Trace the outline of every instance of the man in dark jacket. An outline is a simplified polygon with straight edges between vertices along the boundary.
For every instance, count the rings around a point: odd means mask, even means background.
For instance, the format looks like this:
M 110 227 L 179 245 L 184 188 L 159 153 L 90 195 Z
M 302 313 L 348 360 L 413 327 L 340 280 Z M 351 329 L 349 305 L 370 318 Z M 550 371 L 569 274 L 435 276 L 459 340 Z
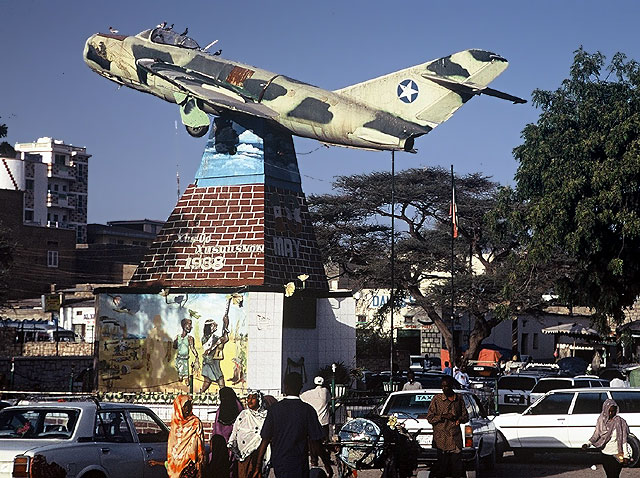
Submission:
M 312 406 L 300 400 L 299 396 L 302 386 L 302 377 L 296 372 L 285 375 L 284 386 L 285 397 L 279 402 L 269 407 L 261 433 L 262 441 L 258 451 L 258 463 L 262 463 L 267 446 L 271 443 L 271 462 L 273 466 L 276 478 L 309 478 L 309 445 L 316 456 L 325 459 L 325 455 L 322 451 L 322 441 L 324 435 L 315 410 Z M 333 475 L 328 457 L 325 466 L 328 477 Z
M 463 446 L 462 434 L 460 425 L 469 421 L 469 416 L 463 398 L 453 391 L 453 379 L 449 376 L 444 376 L 441 384 L 443 393 L 435 395 L 432 400 L 427 415 L 427 420 L 433 427 L 433 445 L 437 450 L 437 463 L 430 476 L 434 478 L 444 478 L 450 476 L 454 478 L 464 478 L 465 474 L 461 454 Z

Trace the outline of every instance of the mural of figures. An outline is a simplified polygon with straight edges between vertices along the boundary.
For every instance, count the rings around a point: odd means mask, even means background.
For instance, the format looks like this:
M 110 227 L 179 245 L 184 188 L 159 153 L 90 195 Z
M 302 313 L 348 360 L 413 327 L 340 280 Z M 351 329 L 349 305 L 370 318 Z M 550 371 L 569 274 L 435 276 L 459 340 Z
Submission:
M 98 294 L 99 336 L 99 389 L 106 391 L 187 391 L 193 378 L 193 392 L 205 392 L 216 393 L 219 388 L 229 386 L 242 393 L 246 388 L 247 324 L 243 304 L 246 296 L 241 294 L 171 294 L 167 289 L 158 294 Z

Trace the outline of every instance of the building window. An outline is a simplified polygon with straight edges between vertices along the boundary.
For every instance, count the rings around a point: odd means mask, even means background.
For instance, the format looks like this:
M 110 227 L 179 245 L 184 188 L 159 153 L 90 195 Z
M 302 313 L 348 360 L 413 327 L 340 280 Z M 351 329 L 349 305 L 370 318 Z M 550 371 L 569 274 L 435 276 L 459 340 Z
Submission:
M 520 353 L 523 354 L 529 354 L 528 347 L 528 333 L 523 333 L 521 336 L 521 340 Z
M 47 254 L 47 266 L 51 268 L 57 268 L 58 266 L 58 251 L 48 251 Z
M 67 185 L 62 185 L 62 190 L 63 192 L 67 192 Z
M 24 213 L 24 220 L 27 221 L 32 222 L 34 219 L 34 211 L 30 210 L 25 210 Z
M 54 191 L 57 192 L 59 191 L 59 186 L 58 184 L 54 184 L 53 187 Z
M 32 179 L 26 179 L 26 185 L 25 183 L 26 190 L 30 190 L 30 191 L 34 190 L 34 180 Z
M 55 156 L 55 164 L 61 165 L 65 165 L 65 155 L 57 154 Z
M 538 348 L 538 333 L 534 333 L 533 335 L 532 348 L 535 350 L 539 349 Z

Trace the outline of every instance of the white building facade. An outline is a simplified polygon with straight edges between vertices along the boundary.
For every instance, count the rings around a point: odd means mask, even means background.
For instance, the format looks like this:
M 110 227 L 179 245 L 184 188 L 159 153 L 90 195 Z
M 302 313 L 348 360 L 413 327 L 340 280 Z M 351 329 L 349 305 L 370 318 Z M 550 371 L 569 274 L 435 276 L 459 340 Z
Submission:
M 16 143 L 17 158 L 1 158 L 2 162 L 0 169 L 0 189 L 7 189 L 24 191 L 23 220 L 27 224 L 76 230 L 76 243 L 87 243 L 88 159 L 92 156 L 86 152 L 86 148 L 69 145 L 60 140 L 44 137 L 30 143 Z

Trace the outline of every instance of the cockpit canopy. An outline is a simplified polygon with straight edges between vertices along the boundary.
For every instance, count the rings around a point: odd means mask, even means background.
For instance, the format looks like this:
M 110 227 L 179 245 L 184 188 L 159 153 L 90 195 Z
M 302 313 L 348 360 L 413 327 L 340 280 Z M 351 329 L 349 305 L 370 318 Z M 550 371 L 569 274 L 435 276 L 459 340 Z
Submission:
M 175 31 L 164 28 L 158 27 L 151 30 L 147 30 L 137 35 L 149 39 L 155 43 L 175 46 L 188 49 L 198 49 L 200 48 L 197 42 L 188 36 L 178 34 Z

